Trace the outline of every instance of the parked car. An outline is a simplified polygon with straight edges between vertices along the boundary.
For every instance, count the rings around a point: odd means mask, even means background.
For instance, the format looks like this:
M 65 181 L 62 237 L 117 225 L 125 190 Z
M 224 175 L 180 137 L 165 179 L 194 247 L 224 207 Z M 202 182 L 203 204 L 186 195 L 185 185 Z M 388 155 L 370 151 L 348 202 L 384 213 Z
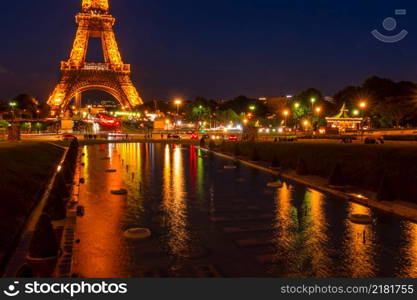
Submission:
M 238 140 L 238 136 L 236 135 L 229 135 L 228 140 L 232 142 L 237 142 Z
M 192 134 L 191 132 L 191 140 L 198 140 L 199 138 L 199 137 L 198 133 L 193 132 Z
M 171 134 L 168 134 L 168 139 L 175 139 L 179 140 L 182 138 L 178 135 L 174 134 L 175 135 Z
M 385 142 L 383 137 L 366 137 L 364 141 L 366 145 L 367 144 L 384 144 L 384 142 Z

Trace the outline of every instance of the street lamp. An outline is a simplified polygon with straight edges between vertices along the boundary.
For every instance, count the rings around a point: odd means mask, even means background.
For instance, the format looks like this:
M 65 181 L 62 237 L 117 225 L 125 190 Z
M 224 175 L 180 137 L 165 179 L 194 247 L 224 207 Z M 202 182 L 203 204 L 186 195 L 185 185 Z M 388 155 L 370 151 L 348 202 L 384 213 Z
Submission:
M 182 100 L 180 99 L 176 99 L 174 102 L 175 106 L 176 104 L 177 110 L 177 115 L 179 115 L 179 108 L 182 103 Z
M 316 111 L 317 114 L 320 114 L 322 112 L 322 108 L 320 107 L 316 107 L 315 111 Z
M 17 103 L 14 101 L 13 101 L 9 103 L 10 108 L 11 106 L 12 114 L 12 118 L 14 121 L 15 117 L 15 108 L 17 107 Z
M 284 121 L 284 127 L 287 127 L 287 119 L 290 113 L 289 110 L 285 110 L 283 111 Z
M 366 101 L 362 100 L 364 101 L 360 101 L 359 106 L 359 107 L 363 112 L 367 107 L 368 105 Z M 364 135 L 364 125 L 365 119 L 363 119 L 361 123 L 361 141 L 363 141 Z M 369 123 L 371 123 L 370 120 Z
M 249 110 L 253 111 L 252 112 L 256 110 L 256 106 L 252 105 L 249 107 Z
M 313 96 L 310 100 L 311 104 L 311 109 L 313 115 L 314 105 L 316 103 L 317 99 L 314 97 Z
M 307 130 L 310 125 L 310 122 L 308 120 L 304 120 L 303 122 L 304 130 Z

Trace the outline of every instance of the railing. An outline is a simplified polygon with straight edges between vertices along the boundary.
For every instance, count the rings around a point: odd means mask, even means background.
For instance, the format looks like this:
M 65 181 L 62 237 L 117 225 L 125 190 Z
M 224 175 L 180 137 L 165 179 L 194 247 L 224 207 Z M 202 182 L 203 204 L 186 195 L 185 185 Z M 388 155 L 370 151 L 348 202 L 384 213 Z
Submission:
M 105 63 L 85 63 L 83 68 L 81 69 L 86 70 L 104 71 L 110 70 L 110 65 Z
M 100 72 L 109 71 L 125 73 L 130 73 L 131 69 L 129 64 L 122 64 L 118 65 L 106 63 L 85 63 L 81 65 L 72 64 L 71 62 L 61 62 L 61 70 L 64 71 L 77 71 L 81 70 L 90 71 L 98 71 Z

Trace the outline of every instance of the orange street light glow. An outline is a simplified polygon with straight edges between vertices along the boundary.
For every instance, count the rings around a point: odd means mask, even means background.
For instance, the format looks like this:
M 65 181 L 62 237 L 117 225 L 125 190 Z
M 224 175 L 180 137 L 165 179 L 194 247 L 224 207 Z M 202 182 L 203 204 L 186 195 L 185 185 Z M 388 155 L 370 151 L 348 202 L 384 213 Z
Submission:
M 359 108 L 365 109 L 367 107 L 367 103 L 365 101 L 361 101 L 363 102 L 360 102 L 359 106 L 361 107 Z

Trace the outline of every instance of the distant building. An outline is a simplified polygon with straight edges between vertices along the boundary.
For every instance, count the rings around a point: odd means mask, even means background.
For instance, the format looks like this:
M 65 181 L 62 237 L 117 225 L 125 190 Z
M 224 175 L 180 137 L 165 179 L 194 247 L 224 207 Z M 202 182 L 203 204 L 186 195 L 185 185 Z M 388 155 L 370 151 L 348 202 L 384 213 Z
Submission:
M 264 97 L 258 98 L 259 101 L 266 102 L 280 102 L 285 101 L 292 100 L 293 96 L 291 95 L 286 95 L 284 96 L 268 97 Z
M 291 95 L 286 95 L 288 96 L 268 97 L 258 98 L 258 100 L 262 102 L 272 111 L 277 111 L 283 109 L 289 105 L 293 100 L 293 96 Z
M 342 132 L 354 130 L 359 130 L 364 120 L 363 118 L 359 117 L 350 117 L 349 115 L 349 111 L 346 107 L 346 103 L 345 105 L 344 103 L 340 111 L 336 116 L 332 117 L 327 117 L 326 119 L 327 123 L 327 127 L 331 129 L 339 130 L 339 132 Z

